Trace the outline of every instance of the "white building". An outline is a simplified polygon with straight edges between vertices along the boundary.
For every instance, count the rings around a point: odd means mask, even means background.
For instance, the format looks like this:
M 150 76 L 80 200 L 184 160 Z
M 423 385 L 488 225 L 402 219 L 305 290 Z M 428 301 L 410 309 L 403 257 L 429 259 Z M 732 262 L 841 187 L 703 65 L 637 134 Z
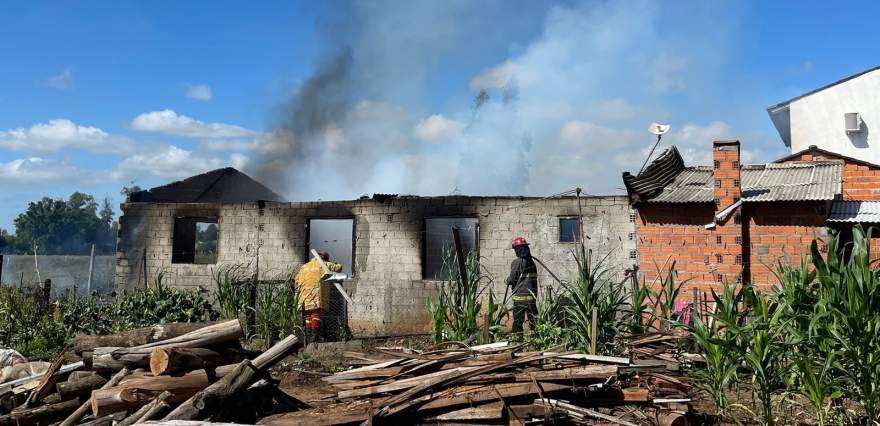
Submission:
M 880 67 L 875 67 L 814 90 L 768 108 L 769 115 L 786 146 L 794 153 L 805 150 L 812 146 L 841 155 L 880 165 Z

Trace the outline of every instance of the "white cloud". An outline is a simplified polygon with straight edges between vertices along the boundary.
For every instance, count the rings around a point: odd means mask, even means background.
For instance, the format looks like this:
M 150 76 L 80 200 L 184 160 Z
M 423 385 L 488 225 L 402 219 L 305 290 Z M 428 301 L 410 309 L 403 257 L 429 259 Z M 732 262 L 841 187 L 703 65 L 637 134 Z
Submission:
M 472 89 L 476 91 L 483 89 L 500 89 L 506 87 L 513 79 L 517 73 L 517 71 L 521 71 L 521 67 L 513 62 L 507 61 L 494 67 L 485 69 L 478 75 L 473 78 L 470 83 Z
M 42 86 L 64 91 L 68 91 L 74 89 L 75 85 L 73 74 L 70 67 L 66 67 L 62 72 L 56 75 L 52 76 L 41 82 Z
M 172 145 L 165 149 L 152 154 L 141 154 L 130 156 L 119 163 L 110 175 L 115 179 L 123 181 L 142 178 L 158 178 L 179 179 L 202 173 L 211 170 L 224 167 L 228 162 L 220 158 L 200 155 Z
M 440 114 L 435 114 L 420 121 L 414 128 L 413 133 L 416 139 L 424 141 L 457 140 L 461 135 L 464 124 L 454 120 L 449 119 Z
M 146 132 L 156 132 L 200 139 L 221 139 L 244 138 L 258 136 L 257 132 L 235 125 L 220 123 L 208 123 L 183 115 L 178 115 L 174 110 L 167 109 L 160 111 L 155 111 L 138 115 L 131 123 L 133 129 Z
M 67 181 L 82 178 L 83 173 L 75 167 L 69 164 L 53 160 L 35 157 L 12 160 L 6 163 L 0 163 L 0 182 L 12 182 L 20 184 L 36 184 L 50 182 Z
M 212 90 L 210 86 L 205 84 L 201 84 L 197 85 L 189 85 L 186 92 L 186 97 L 197 100 L 205 100 L 203 101 L 211 100 L 213 96 Z
M 55 119 L 44 123 L 35 124 L 29 128 L 18 128 L 0 132 L 0 148 L 22 151 L 29 151 L 51 153 L 64 149 L 78 149 L 98 153 L 122 153 L 131 152 L 134 148 L 133 142 L 127 139 L 111 135 L 97 127 L 78 125 L 68 119 Z

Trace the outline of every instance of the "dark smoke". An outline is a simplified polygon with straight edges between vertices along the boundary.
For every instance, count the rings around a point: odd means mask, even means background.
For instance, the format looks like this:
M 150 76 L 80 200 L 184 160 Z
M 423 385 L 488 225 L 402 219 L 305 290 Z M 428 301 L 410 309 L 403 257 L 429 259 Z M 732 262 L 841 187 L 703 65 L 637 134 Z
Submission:
M 329 59 L 323 62 L 312 76 L 300 86 L 295 94 L 281 109 L 280 117 L 270 138 L 261 149 L 259 155 L 254 158 L 253 173 L 258 180 L 269 183 L 272 188 L 283 193 L 288 193 L 291 174 L 300 169 L 321 153 L 324 146 L 323 133 L 329 127 L 342 121 L 351 106 L 352 92 L 352 56 L 349 48 L 343 47 Z

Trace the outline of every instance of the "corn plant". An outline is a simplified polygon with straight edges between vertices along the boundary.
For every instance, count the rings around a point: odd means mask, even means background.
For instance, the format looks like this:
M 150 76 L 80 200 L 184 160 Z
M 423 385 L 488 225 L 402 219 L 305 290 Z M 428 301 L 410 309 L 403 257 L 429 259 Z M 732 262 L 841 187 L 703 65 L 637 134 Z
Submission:
M 660 289 L 657 293 L 652 291 L 649 294 L 658 313 L 661 324 L 661 330 L 670 327 L 675 327 L 679 324 L 676 315 L 676 301 L 681 294 L 682 288 L 689 280 L 678 281 L 675 266 L 675 260 L 664 275 L 663 271 L 658 266 L 657 271 L 658 276 L 663 276 Z
M 835 363 L 834 355 L 832 354 L 820 363 L 807 357 L 797 357 L 794 362 L 799 380 L 799 392 L 807 398 L 813 409 L 819 426 L 824 426 L 829 415 L 835 409 L 833 401 L 841 397 L 843 393 L 836 381 L 832 371 Z
M 735 324 L 726 325 L 729 333 L 739 333 L 738 340 L 745 345 L 739 347 L 744 350 L 740 355 L 752 376 L 756 386 L 755 391 L 761 403 L 765 424 L 774 425 L 772 405 L 773 392 L 784 388 L 787 350 L 797 343 L 796 339 L 790 334 L 783 315 L 784 311 L 771 304 L 767 295 L 757 291 L 752 286 L 745 286 L 743 290 L 746 304 L 748 308 L 745 313 L 747 319 L 745 327 L 739 327 Z
M 562 298 L 565 297 L 565 292 L 555 291 L 552 287 L 548 287 L 538 296 L 536 301 L 537 313 L 533 322 L 534 324 L 526 338 L 529 346 L 536 350 L 544 350 L 556 346 L 564 344 L 566 336 L 565 331 L 562 325 L 565 311 L 562 308 Z
M 846 395 L 860 402 L 866 412 L 869 422 L 880 422 L 880 348 L 880 272 L 872 267 L 870 245 L 872 230 L 865 231 L 858 225 L 853 230 L 853 241 L 851 247 L 840 247 L 838 235 L 831 236 L 827 257 L 822 256 L 814 239 L 811 247 L 812 261 L 817 273 L 819 299 L 816 305 L 816 315 L 813 319 L 812 331 L 818 339 L 831 341 L 826 347 L 835 348 L 836 360 L 833 364 L 837 373 L 846 385 L 842 387 Z
M 235 264 L 227 264 L 219 267 L 215 270 L 212 269 L 212 276 L 215 287 L 215 291 L 214 295 L 215 303 L 220 312 L 222 318 L 227 319 L 234 319 L 238 318 L 244 308 L 250 304 L 248 300 L 248 287 L 251 283 L 252 278 L 248 272 L 245 265 Z
M 630 313 L 629 332 L 633 334 L 641 334 L 647 332 L 656 319 L 656 311 L 651 303 L 649 303 L 650 299 L 656 297 L 656 293 L 645 283 L 644 278 L 640 284 L 635 270 L 629 276 L 631 282 L 630 305 Z
M 611 270 L 606 267 L 604 263 L 607 259 L 607 255 L 597 261 L 592 260 L 592 254 L 582 243 L 574 255 L 578 270 L 574 282 L 565 284 L 571 304 L 566 307 L 570 345 L 588 353 L 592 353 L 591 343 L 593 339 L 593 309 L 597 310 L 597 322 L 596 351 L 602 353 L 613 353 L 617 344 L 617 338 L 624 327 L 624 323 L 618 316 L 626 300 L 626 296 L 621 285 L 611 280 Z
M 725 336 L 725 331 L 720 329 L 715 325 L 706 325 L 698 315 L 693 320 L 689 330 L 702 354 L 705 362 L 696 367 L 695 375 L 701 380 L 696 381 L 697 386 L 709 395 L 717 408 L 719 416 L 726 417 L 730 406 L 726 393 L 737 380 L 737 369 L 739 361 L 739 355 L 734 343 L 729 336 Z
M 443 269 L 446 279 L 438 284 L 438 298 L 428 301 L 428 308 L 432 318 L 432 338 L 436 344 L 444 340 L 467 341 L 483 341 L 483 326 L 489 329 L 489 339 L 492 340 L 500 336 L 503 322 L 507 314 L 507 308 L 495 302 L 492 292 L 492 277 L 480 273 L 479 258 L 475 250 L 466 255 L 465 264 L 466 278 L 460 281 L 455 254 L 449 249 L 443 251 Z M 483 321 L 480 320 L 485 302 L 487 315 L 482 315 Z

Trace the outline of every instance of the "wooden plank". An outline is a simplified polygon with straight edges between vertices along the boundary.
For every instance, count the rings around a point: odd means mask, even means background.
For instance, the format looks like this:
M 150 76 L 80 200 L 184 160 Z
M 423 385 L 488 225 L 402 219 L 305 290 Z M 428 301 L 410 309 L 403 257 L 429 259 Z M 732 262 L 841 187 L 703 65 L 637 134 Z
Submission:
M 539 391 L 538 387 L 533 383 L 530 382 L 526 383 L 517 383 L 511 384 L 489 385 L 484 386 L 477 390 L 462 393 L 457 395 L 446 397 L 437 397 L 430 395 L 419 398 L 427 403 L 420 406 L 418 410 L 423 411 L 479 402 L 496 400 L 500 397 L 505 398 L 518 397 L 526 395 L 537 395 Z M 548 393 L 563 390 L 570 389 L 571 386 L 553 383 L 540 383 L 544 393 Z
M 426 418 L 425 421 L 464 421 L 487 420 L 493 420 L 503 418 L 504 403 L 500 402 L 490 403 L 447 412 Z
M 438 377 L 447 376 L 451 377 L 478 368 L 476 367 L 460 367 L 450 370 L 443 370 L 428 374 L 400 380 L 391 383 L 372 386 L 346 391 L 340 391 L 337 396 L 342 399 L 369 396 L 384 393 L 392 392 L 411 388 L 423 383 L 427 380 Z

